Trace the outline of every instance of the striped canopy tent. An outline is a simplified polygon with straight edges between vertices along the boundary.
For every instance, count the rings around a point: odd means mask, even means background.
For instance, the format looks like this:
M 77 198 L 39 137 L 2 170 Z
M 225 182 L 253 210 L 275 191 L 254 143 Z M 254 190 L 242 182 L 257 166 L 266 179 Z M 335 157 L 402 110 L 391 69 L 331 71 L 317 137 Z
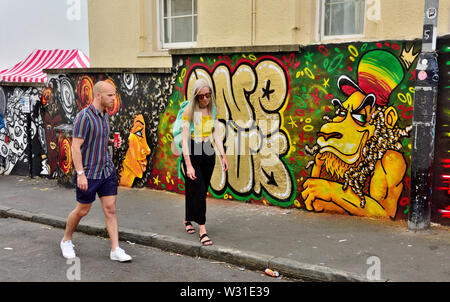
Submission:
M 77 49 L 73 50 L 65 50 L 55 49 L 53 50 L 35 50 L 24 60 L 18 63 L 11 68 L 0 71 L 0 82 L 19 83 L 45 83 L 47 79 L 47 75 L 42 71 L 45 69 L 79 68 L 89 68 L 89 59 L 82 51 Z

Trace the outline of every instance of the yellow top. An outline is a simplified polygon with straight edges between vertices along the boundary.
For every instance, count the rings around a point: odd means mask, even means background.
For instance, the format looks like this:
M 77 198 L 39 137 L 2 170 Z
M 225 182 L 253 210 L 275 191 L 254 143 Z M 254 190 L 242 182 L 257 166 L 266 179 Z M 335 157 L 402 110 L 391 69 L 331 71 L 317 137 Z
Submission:
M 207 115 L 202 115 L 202 123 L 198 125 L 194 125 L 194 132 L 191 132 L 191 138 L 196 138 L 194 137 L 200 138 L 204 138 L 210 136 L 212 133 L 214 125 L 214 121 L 213 121 L 211 116 Z M 189 121 L 189 117 L 184 115 L 182 117 L 183 121 Z

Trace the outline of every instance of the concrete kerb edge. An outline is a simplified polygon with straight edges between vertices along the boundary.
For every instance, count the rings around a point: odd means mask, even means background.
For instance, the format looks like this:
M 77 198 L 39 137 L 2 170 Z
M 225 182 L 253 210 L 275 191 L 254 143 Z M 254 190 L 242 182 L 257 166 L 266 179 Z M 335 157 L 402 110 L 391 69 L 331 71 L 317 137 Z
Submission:
M 109 236 L 106 227 L 103 225 L 92 223 L 82 222 L 81 221 L 77 227 L 76 231 L 84 233 L 90 235 L 98 236 L 106 238 L 110 237 Z
M 11 208 L 12 209 L 7 210 L 7 212 L 6 214 L 8 217 L 15 218 L 27 221 L 31 221 L 33 216 L 30 212 L 19 210 Z
M 243 266 L 250 269 L 260 270 L 264 270 L 268 267 L 269 261 L 272 256 L 239 250 L 231 248 L 218 245 L 212 245 L 210 246 L 201 246 L 200 251 L 200 257 L 210 259 L 221 261 L 240 266 Z
M 7 218 L 8 216 L 7 212 L 13 208 L 8 207 L 0 206 L 0 218 Z
M 327 267 L 303 263 L 290 259 L 279 257 L 275 257 L 270 260 L 269 264 L 269 268 L 282 272 L 286 276 L 309 280 L 312 281 L 343 282 L 367 282 L 371 280 L 369 280 L 359 275 L 339 270 L 333 269 Z
M 31 214 L 32 216 L 31 221 L 39 223 L 48 225 L 59 228 L 65 228 L 66 222 L 65 220 L 59 217 L 41 213 L 37 213 L 35 214 Z
M 158 248 L 162 250 L 169 251 L 182 254 L 187 255 L 194 257 L 199 257 L 200 255 L 201 244 L 186 240 L 169 236 L 158 234 L 153 238 L 154 240 L 152 246 Z
M 282 275 L 289 277 L 314 281 L 349 282 L 366 282 L 370 280 L 358 275 L 321 266 L 302 263 L 291 259 L 277 257 L 225 247 L 217 245 L 207 246 L 202 246 L 202 244 L 182 239 L 150 232 L 139 231 L 123 228 L 119 228 L 119 240 L 126 241 L 156 248 L 167 251 L 174 252 L 190 256 L 217 260 L 255 270 L 262 270 L 269 268 L 276 270 Z M 48 225 L 60 228 L 65 228 L 66 223 L 65 219 L 59 217 L 41 213 L 31 213 L 26 211 L 0 206 L 0 217 L 8 217 L 20 219 Z M 97 224 L 84 222 L 79 224 L 76 231 L 91 235 L 101 236 L 106 238 L 109 237 L 105 227 Z

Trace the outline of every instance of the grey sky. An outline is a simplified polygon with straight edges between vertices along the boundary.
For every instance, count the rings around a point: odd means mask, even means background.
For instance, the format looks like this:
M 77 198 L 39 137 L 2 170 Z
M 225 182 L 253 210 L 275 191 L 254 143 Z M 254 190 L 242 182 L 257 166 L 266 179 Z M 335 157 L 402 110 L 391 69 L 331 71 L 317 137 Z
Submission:
M 87 6 L 87 0 L 0 0 L 0 70 L 11 67 L 23 59 L 35 49 L 80 49 L 89 57 L 88 17 Z

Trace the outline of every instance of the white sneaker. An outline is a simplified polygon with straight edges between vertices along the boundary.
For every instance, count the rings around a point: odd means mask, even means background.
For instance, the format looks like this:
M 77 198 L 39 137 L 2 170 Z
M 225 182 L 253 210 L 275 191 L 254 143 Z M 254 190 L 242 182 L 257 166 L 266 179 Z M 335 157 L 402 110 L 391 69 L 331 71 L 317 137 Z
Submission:
M 73 245 L 71 240 L 64 241 L 66 242 L 61 241 L 60 245 L 62 252 L 63 256 L 67 259 L 72 259 L 76 257 L 76 255 L 74 249 L 73 250 L 74 245 Z
M 115 250 L 110 252 L 110 259 L 113 260 L 121 262 L 125 262 L 133 260 L 132 259 L 132 257 L 125 253 L 125 251 L 119 247 L 118 246 Z

